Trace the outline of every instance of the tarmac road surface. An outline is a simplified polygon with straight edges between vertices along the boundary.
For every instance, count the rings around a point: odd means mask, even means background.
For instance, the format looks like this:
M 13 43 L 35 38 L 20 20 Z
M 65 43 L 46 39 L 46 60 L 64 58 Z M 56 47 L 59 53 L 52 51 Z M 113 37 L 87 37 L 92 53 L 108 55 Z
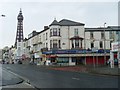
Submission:
M 27 88 L 24 90 L 29 89 L 27 90 L 31 89 L 34 89 L 34 87 L 28 83 L 23 79 L 19 77 L 11 72 L 5 69 L 3 69 L 1 63 L 0 65 L 0 89 L 4 90 L 8 89 L 6 90 L 13 90 L 13 88 L 16 90 L 20 88 L 21 88 L 21 90 L 25 88 Z M 36 89 L 35 88 L 35 90 L 36 90 Z
M 116 76 L 107 76 L 95 75 L 87 73 L 82 73 L 72 72 L 56 70 L 52 70 L 48 68 L 32 65 L 23 65 L 25 64 L 21 65 L 17 64 L 11 65 L 12 64 L 6 65 L 8 64 L 4 65 L 3 66 L 3 67 L 8 69 L 13 72 L 21 76 L 26 78 L 30 81 L 31 85 L 32 85 L 38 88 L 118 88 L 118 77 Z

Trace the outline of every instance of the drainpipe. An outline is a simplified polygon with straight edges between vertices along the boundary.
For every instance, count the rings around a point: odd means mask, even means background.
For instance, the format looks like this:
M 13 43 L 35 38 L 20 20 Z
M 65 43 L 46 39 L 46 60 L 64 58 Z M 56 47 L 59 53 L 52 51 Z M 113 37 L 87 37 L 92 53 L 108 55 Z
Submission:
M 70 37 L 70 27 L 68 25 L 68 47 L 70 50 L 70 39 L 69 41 Z

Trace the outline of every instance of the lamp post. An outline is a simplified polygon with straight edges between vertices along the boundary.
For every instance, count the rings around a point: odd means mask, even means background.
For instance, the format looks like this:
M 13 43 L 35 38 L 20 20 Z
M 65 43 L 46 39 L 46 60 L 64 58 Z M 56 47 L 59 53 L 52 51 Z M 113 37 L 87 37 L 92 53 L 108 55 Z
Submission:
M 4 50 L 2 50 L 2 58 L 3 60 L 3 56 L 4 52 L 3 54 Z M 4 17 L 6 16 L 2 14 L 1 16 L 0 14 L 0 17 Z
M 85 56 L 85 65 L 87 65 L 86 60 L 86 44 L 85 33 L 85 29 L 84 32 L 84 44 Z
M 6 16 L 2 14 L 1 17 L 5 17 Z
M 120 36 L 119 38 L 120 34 L 120 31 L 118 31 L 118 68 L 120 68 Z M 118 28 L 119 30 L 119 27 Z
M 93 66 L 95 69 L 95 54 L 94 54 L 96 51 L 95 47 L 92 48 L 93 58 Z M 94 37 L 92 42 L 94 45 L 95 40 Z
M 105 31 L 105 27 L 106 23 L 104 23 L 104 66 L 106 63 L 106 44 Z

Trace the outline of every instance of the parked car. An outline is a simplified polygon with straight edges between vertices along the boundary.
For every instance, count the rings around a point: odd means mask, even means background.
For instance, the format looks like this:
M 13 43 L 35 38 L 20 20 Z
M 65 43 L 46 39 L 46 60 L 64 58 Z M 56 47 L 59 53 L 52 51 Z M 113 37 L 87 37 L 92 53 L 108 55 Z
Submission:
M 5 60 L 2 60 L 2 64 L 5 64 Z
M 22 64 L 22 61 L 20 60 L 18 60 L 18 64 Z

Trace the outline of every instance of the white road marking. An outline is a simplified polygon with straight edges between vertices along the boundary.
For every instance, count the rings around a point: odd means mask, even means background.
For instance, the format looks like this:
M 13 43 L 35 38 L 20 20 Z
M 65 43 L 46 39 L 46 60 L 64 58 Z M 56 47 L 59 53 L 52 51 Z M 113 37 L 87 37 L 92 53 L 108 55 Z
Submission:
M 74 77 L 71 79 L 77 80 L 81 80 L 79 78 Z

